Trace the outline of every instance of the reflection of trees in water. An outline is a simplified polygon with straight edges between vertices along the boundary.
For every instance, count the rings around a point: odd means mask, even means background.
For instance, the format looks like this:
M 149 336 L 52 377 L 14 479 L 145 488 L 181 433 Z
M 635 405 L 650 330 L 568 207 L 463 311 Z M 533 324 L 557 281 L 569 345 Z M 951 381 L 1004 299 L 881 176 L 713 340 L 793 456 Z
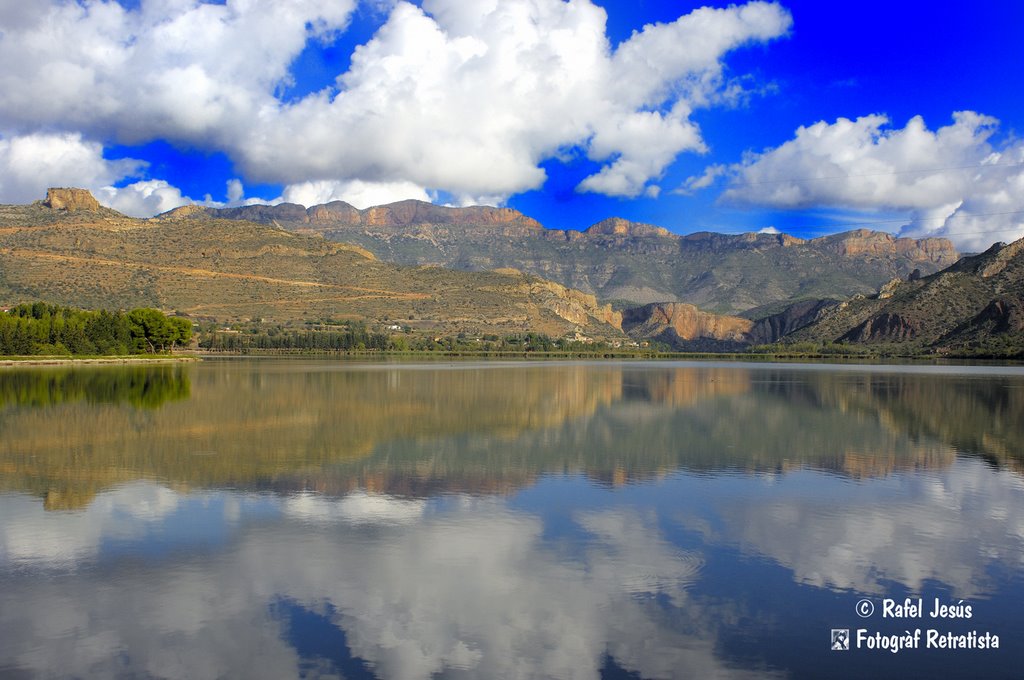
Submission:
M 311 488 L 321 488 L 323 478 L 350 474 L 350 462 L 370 455 L 383 441 L 416 441 L 429 450 L 429 443 L 472 432 L 510 441 L 526 430 L 547 428 L 595 409 L 597 405 L 617 398 L 619 372 L 584 366 L 491 367 L 481 370 L 352 366 L 332 362 L 268 361 L 187 366 L 191 376 L 191 398 L 164 408 L 140 413 L 106 404 L 64 403 L 53 409 L 34 408 L 0 410 L 0 427 L 8 436 L 0 440 L 0 483 L 9 488 L 29 489 L 55 499 L 85 499 L 110 485 L 139 478 L 157 478 L 188 485 L 261 488 L 285 476 L 302 479 Z M 501 472 L 487 468 L 488 480 Z M 70 507 L 67 503 L 54 501 L 53 507 Z
M 181 366 L 131 366 L 114 368 L 73 368 L 0 371 L 0 408 L 15 406 L 38 408 L 83 401 L 94 404 L 110 404 L 127 403 L 139 408 L 154 409 L 169 401 L 188 399 L 191 390 L 189 376 Z
M 359 488 L 419 497 L 454 491 L 487 494 L 513 492 L 545 473 L 581 473 L 614 485 L 682 470 L 716 473 L 729 470 L 778 472 L 807 467 L 858 477 L 885 475 L 897 470 L 947 467 L 958 451 L 1017 466 L 1024 436 L 1015 424 L 1024 421 L 1023 381 L 1006 377 L 970 377 L 843 370 L 796 370 L 784 367 L 548 364 L 486 367 L 364 366 L 308 361 L 248 362 L 76 372 L 35 372 L 35 382 L 0 381 L 0 430 L 0 482 L 7 488 L 29 489 L 53 499 L 52 507 L 76 507 L 101 488 L 145 476 L 193 486 L 288 490 L 307 489 L 335 495 Z M 123 408 L 120 403 L 164 407 L 144 410 Z

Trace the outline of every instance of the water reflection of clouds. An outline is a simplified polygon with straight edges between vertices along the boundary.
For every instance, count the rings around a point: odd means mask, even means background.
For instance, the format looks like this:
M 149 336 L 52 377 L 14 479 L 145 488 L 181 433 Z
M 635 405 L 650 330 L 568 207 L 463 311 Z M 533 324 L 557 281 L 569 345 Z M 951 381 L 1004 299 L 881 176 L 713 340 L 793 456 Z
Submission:
M 471 514 L 453 504 L 447 511 L 428 513 L 406 500 L 357 494 L 350 499 L 281 498 L 280 521 L 243 524 L 235 537 L 211 558 L 194 555 L 129 567 L 113 564 L 47 579 L 32 578 L 30 572 L 12 576 L 0 596 L 0 667 L 26 668 L 39 675 L 212 677 L 226 674 L 249 677 L 295 677 L 301 659 L 287 643 L 272 604 L 284 598 L 310 610 L 326 613 L 344 630 L 353 655 L 366 661 L 383 678 L 424 678 L 463 671 L 474 677 L 533 677 L 596 678 L 609 652 L 621 666 L 647 677 L 763 677 L 759 674 L 725 667 L 715 653 L 714 614 L 702 610 L 687 598 L 686 586 L 699 576 L 700 558 L 684 554 L 661 537 L 654 515 L 630 510 L 604 510 L 580 514 L 576 521 L 589 537 L 586 550 L 568 556 L 564 547 L 545 539 L 543 521 L 535 515 L 510 511 L 501 503 L 474 504 Z M 141 483 L 109 493 L 111 505 L 130 505 L 149 492 L 152 505 L 170 491 Z M 52 515 L 56 520 L 98 524 L 89 534 L 102 540 L 107 514 Z M 153 517 L 147 509 L 135 534 L 141 536 Z M 375 513 L 384 518 L 367 534 L 367 519 Z M 27 515 L 12 516 L 9 525 L 36 521 Z M 323 523 L 329 524 L 331 540 L 324 540 Z M 685 625 L 666 625 L 671 617 Z M 678 614 L 666 617 L 666 606 Z
M 0 566 L 9 561 L 57 567 L 75 566 L 75 562 L 95 556 L 103 540 L 129 540 L 142 537 L 147 526 L 159 523 L 178 508 L 180 496 L 167 488 L 146 483 L 135 483 L 120 487 L 116 492 L 102 494 L 94 500 L 84 512 L 42 512 L 42 502 L 25 494 L 0 494 Z
M 713 508 L 718 517 L 713 535 L 703 513 L 689 514 L 682 523 L 703 533 L 708 541 L 738 545 L 742 551 L 765 556 L 792 570 L 796 581 L 820 587 L 847 589 L 865 593 L 888 594 L 893 582 L 918 593 L 929 580 L 951 586 L 956 597 L 969 598 L 983 595 L 991 584 L 990 569 L 998 564 L 1024 568 L 1024 478 L 996 470 L 978 460 L 959 460 L 945 471 L 926 474 L 896 474 L 880 483 L 858 488 L 856 493 L 843 492 L 844 482 L 813 474 L 814 485 L 806 484 L 809 474 L 782 476 L 768 493 L 755 491 L 754 484 Z
M 305 521 L 319 523 L 330 523 L 340 521 L 371 524 L 404 524 L 418 521 L 422 516 L 426 507 L 426 501 L 419 499 L 408 500 L 356 491 L 338 499 L 327 498 L 314 493 L 300 493 L 283 500 L 283 510 L 286 515 Z
M 705 561 L 724 546 L 771 560 L 788 568 L 797 584 L 884 594 L 896 583 L 914 592 L 930 581 L 949 585 L 957 597 L 974 598 L 989 593 L 992 566 L 1024 567 L 1024 480 L 972 460 L 960 460 L 947 470 L 860 482 L 808 471 L 783 475 L 672 476 L 663 482 L 614 492 L 600 508 L 571 513 L 572 540 L 546 526 L 545 513 L 511 508 L 507 500 L 452 497 L 412 500 L 362 492 L 334 498 L 317 495 L 261 496 L 227 493 L 181 495 L 155 484 L 135 483 L 101 495 L 83 513 L 44 513 L 40 501 L 20 495 L 0 496 L 3 517 L 0 604 L 0 669 L 23 668 L 41 676 L 292 677 L 303 667 L 338 672 L 329 660 L 302 658 L 289 641 L 279 602 L 287 601 L 342 629 L 350 651 L 382 677 L 419 679 L 436 676 L 596 678 L 608 654 L 622 667 L 645 677 L 764 677 L 764 669 L 740 670 L 723 661 L 718 636 L 743 616 L 744 603 L 699 595 Z M 152 529 L 183 518 L 231 528 L 215 550 L 183 548 L 158 560 L 106 559 L 111 542 L 152 541 Z M 669 507 L 680 524 L 703 537 L 704 545 L 683 551 L 664 535 Z M 71 567 L 38 579 L 38 568 Z

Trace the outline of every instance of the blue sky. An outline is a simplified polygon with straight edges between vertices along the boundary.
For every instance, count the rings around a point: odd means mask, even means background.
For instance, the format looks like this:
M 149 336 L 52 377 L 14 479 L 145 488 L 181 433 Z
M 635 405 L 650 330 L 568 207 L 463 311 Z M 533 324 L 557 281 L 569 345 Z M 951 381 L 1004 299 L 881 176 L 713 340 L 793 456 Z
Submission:
M 741 4 L 615 0 L 426 0 L 417 4 L 384 0 L 201 2 L 194 0 L 56 1 L 0 5 L 0 88 L 0 202 L 22 202 L 37 199 L 49 184 L 87 185 L 104 202 L 129 214 L 147 215 L 191 201 L 213 204 L 290 200 L 307 204 L 341 198 L 360 206 L 412 197 L 453 204 L 490 203 L 516 208 L 551 227 L 580 229 L 610 215 L 664 226 L 681 233 L 702 230 L 734 232 L 771 228 L 806 237 L 865 226 L 907 235 L 946 235 L 965 250 L 1024 236 L 1024 92 L 1019 86 L 1024 57 L 1019 45 L 1023 3 L 827 2 L 807 0 Z

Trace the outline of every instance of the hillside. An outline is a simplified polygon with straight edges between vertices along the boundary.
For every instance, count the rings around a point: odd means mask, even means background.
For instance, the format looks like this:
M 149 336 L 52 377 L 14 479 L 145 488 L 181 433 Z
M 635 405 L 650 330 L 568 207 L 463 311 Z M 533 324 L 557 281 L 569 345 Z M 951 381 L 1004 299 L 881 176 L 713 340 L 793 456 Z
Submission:
M 888 234 L 863 230 L 805 240 L 781 234 L 673 234 L 662 228 L 613 218 L 599 222 L 583 232 L 548 229 L 515 210 L 484 207 L 448 208 L 415 201 L 403 202 L 361 210 L 339 201 L 306 209 L 299 205 L 255 206 L 220 210 L 190 207 L 168 213 L 166 218 L 215 219 L 241 219 L 277 225 L 292 231 L 321 234 L 331 240 L 361 245 L 384 261 L 414 265 L 437 264 L 462 270 L 483 270 L 512 267 L 627 306 L 657 302 L 683 301 L 710 312 L 757 318 L 776 311 L 790 301 L 804 299 L 845 298 L 855 294 L 869 294 L 894 277 L 905 277 L 917 269 L 927 275 L 955 262 L 958 254 L 946 239 L 897 239 Z
M 839 342 L 858 343 L 876 346 L 894 345 L 908 349 L 925 349 L 940 352 L 978 351 L 999 354 L 1024 352 L 1024 238 L 1011 244 L 997 244 L 984 253 L 964 258 L 952 266 L 930 276 L 890 282 L 875 295 L 856 297 L 824 312 L 816 322 L 788 336 L 791 341 Z
M 778 312 L 754 321 L 741 317 L 706 313 L 691 305 L 680 303 L 656 303 L 628 309 L 623 312 L 623 330 L 636 340 L 651 339 L 661 342 L 676 350 L 704 352 L 730 352 L 741 351 L 750 346 L 774 343 L 815 321 L 839 301 L 827 300 L 805 300 L 790 304 Z
M 156 220 L 137 220 L 88 203 L 88 192 L 58 191 L 45 201 L 28 206 L 0 206 L 0 303 L 9 304 L 40 299 L 73 306 L 118 308 L 152 306 L 196 317 L 228 322 L 249 319 L 288 322 L 321 319 L 399 320 L 415 329 L 448 333 L 536 331 L 559 335 L 581 328 L 596 336 L 620 336 L 619 315 L 606 306 L 600 308 L 593 297 L 535 277 L 515 272 L 462 272 L 433 267 L 404 267 L 382 262 L 362 248 L 247 221 L 220 219 L 189 220 L 187 215 Z

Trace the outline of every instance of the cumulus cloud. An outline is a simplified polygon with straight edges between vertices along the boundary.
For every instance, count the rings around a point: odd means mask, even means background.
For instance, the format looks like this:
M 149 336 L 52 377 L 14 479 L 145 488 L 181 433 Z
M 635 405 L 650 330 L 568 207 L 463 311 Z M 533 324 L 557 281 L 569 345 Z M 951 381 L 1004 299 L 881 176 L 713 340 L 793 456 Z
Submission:
M 94 137 L 131 143 L 164 137 L 196 143 L 223 142 L 236 137 L 266 108 L 275 106 L 274 91 L 290 83 L 289 65 L 310 40 L 326 40 L 346 25 L 355 1 L 296 0 L 286 3 L 269 0 L 230 0 L 224 4 L 209 4 L 195 0 L 175 2 L 144 0 L 136 10 L 128 10 L 112 0 L 75 3 L 52 1 L 34 6 L 34 17 L 5 31 L 0 46 L 0 62 L 5 64 L 0 80 L 5 95 L 0 103 L 0 120 L 6 129 L 29 130 L 44 126 L 78 130 Z
M 182 194 L 181 190 L 162 180 L 147 180 L 133 183 L 121 188 L 106 186 L 93 192 L 100 203 L 127 215 L 137 217 L 148 217 L 184 205 L 195 202 Z
M 607 40 L 605 11 L 588 0 L 424 1 L 422 8 L 402 1 L 374 5 L 388 16 L 373 38 L 352 53 L 349 69 L 330 87 L 287 103 L 282 95 L 293 81 L 292 62 L 311 41 L 328 42 L 347 26 L 355 0 L 324 3 L 317 1 L 229 0 L 224 4 L 144 1 L 132 11 L 111 0 L 71 3 L 53 1 L 27 14 L 8 2 L 0 7 L 5 20 L 0 59 L 7 66 L 0 75 L 0 130 L 13 137 L 53 129 L 77 132 L 89 139 L 132 144 L 161 139 L 228 153 L 249 180 L 286 184 L 293 193 L 368 201 L 425 196 L 427 190 L 449 192 L 459 202 L 496 202 L 545 182 L 540 162 L 576 148 L 603 166 L 578 189 L 620 196 L 657 195 L 656 181 L 680 153 L 706 149 L 699 129 L 690 117 L 693 109 L 730 102 L 737 86 L 725 76 L 722 60 L 731 49 L 785 35 L 792 19 L 777 3 L 757 2 L 720 9 L 702 8 L 671 23 L 647 25 L 615 48 Z M 141 187 L 133 199 L 138 206 L 153 204 L 159 188 Z
M 329 180 L 320 180 L 286 186 L 280 201 L 299 204 L 307 207 L 341 200 L 361 209 L 408 199 L 413 199 L 430 202 L 431 197 L 424 189 L 410 182 L 367 182 L 360 180 L 337 181 Z
M 546 177 L 537 164 L 566 147 L 581 146 L 592 159 L 607 164 L 580 185 L 581 190 L 620 195 L 637 196 L 681 152 L 705 149 L 697 126 L 688 117 L 695 106 L 707 104 L 721 85 L 721 57 L 742 43 L 779 36 L 789 28 L 790 16 L 775 4 L 756 3 L 724 10 L 699 10 L 670 24 L 648 25 L 613 51 L 605 35 L 605 11 L 585 1 L 512 1 L 499 4 L 430 0 L 421 8 L 399 2 L 374 38 L 354 53 L 350 70 L 338 78 L 339 92 L 332 99 L 326 92 L 282 109 L 275 125 L 263 127 L 239 159 L 250 174 L 263 179 L 289 181 L 312 174 L 327 176 L 338 167 L 366 181 L 392 181 L 397 178 L 460 195 L 507 195 L 540 186 Z
M 102 187 L 139 173 L 145 164 L 139 160 L 126 159 L 111 161 L 104 158 L 101 144 L 85 140 L 77 133 L 46 134 L 38 133 L 0 139 L 0 196 L 7 202 L 28 203 L 42 198 L 49 186 L 74 186 L 92 188 Z
M 832 124 L 823 121 L 797 129 L 795 138 L 763 153 L 751 155 L 729 169 L 733 183 L 722 195 L 723 201 L 788 209 L 826 206 L 866 211 L 883 210 L 908 210 L 909 217 L 900 234 L 911 236 L 948 236 L 962 249 L 981 249 L 998 240 L 1009 241 L 1024 235 L 1024 143 L 1013 142 L 998 149 L 989 141 L 999 128 L 997 119 L 970 111 L 955 112 L 952 124 L 931 131 L 920 116 L 912 118 L 903 128 L 893 128 L 887 116 L 871 115 L 852 120 L 841 118 Z M 703 181 L 697 178 L 691 184 L 694 188 Z
M 180 189 L 163 180 L 141 179 L 148 165 L 143 161 L 128 158 L 113 160 L 104 159 L 102 145 L 85 139 L 78 133 L 35 133 L 0 139 L 0 198 L 6 202 L 27 203 L 44 198 L 47 188 L 57 186 L 73 186 L 90 190 L 101 204 L 133 217 L 147 217 L 190 203 L 219 206 L 245 203 L 240 182 L 236 179 L 237 186 L 229 185 L 229 198 L 237 192 L 237 198 L 226 204 L 212 201 L 209 196 L 199 200 L 185 196 Z M 115 186 L 131 179 L 139 179 L 120 187 Z

